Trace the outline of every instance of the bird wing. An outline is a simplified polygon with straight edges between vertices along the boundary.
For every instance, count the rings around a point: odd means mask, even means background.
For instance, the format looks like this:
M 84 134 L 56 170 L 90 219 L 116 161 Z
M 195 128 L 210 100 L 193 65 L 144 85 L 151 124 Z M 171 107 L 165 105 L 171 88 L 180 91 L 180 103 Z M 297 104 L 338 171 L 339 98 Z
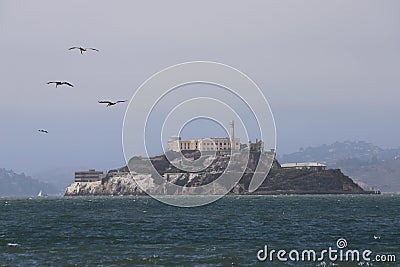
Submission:
M 55 83 L 57 82 L 51 81 L 46 83 L 49 84 Z
M 98 49 L 94 48 L 85 48 L 89 50 L 100 51 Z
M 110 101 L 98 101 L 98 103 L 110 104 L 114 104 Z
M 69 86 L 74 87 L 71 83 L 67 82 L 62 82 L 65 84 Z
M 120 100 L 115 103 L 122 103 L 128 101 L 126 100 Z
M 67 50 L 77 49 L 81 49 L 78 47 L 72 47 Z

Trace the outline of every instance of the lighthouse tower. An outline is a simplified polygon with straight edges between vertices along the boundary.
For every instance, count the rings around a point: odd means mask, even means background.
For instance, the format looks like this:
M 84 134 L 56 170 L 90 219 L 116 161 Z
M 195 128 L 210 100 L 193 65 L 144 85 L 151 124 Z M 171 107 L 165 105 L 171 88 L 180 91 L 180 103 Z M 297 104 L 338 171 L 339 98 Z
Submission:
M 231 148 L 232 150 L 236 150 L 234 135 L 234 121 L 233 119 L 230 123 L 230 138 Z

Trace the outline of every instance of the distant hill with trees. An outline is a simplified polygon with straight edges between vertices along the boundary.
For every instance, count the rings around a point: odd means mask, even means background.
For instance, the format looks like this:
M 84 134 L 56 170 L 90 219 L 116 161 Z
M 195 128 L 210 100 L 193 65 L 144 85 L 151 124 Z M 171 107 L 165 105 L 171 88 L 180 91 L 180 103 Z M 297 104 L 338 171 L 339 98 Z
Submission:
M 55 194 L 59 193 L 57 189 L 52 185 L 36 180 L 29 176 L 27 176 L 23 173 L 19 175 L 11 170 L 7 170 L 3 168 L 0 168 L 0 196 L 36 196 L 41 190 L 45 194 Z

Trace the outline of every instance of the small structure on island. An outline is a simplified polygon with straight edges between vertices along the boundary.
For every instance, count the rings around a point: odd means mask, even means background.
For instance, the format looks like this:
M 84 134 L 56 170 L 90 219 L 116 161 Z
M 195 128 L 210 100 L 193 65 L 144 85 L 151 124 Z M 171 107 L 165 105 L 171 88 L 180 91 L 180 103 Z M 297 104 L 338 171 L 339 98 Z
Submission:
M 79 171 L 75 172 L 75 182 L 92 182 L 101 181 L 105 176 L 105 174 L 101 171 L 97 171 L 94 169 L 89 169 L 89 171 Z
M 305 169 L 309 170 L 318 171 L 326 170 L 326 165 L 322 163 L 316 162 L 303 162 L 297 163 L 287 163 L 281 164 L 281 167 L 285 169 L 296 169 L 300 170 Z
M 256 139 L 256 142 L 254 143 L 253 144 L 250 140 L 248 143 L 248 148 L 249 148 L 251 152 L 263 152 L 264 150 L 264 142 L 260 140 Z M 275 153 L 274 149 L 273 152 L 271 149 L 271 152 Z

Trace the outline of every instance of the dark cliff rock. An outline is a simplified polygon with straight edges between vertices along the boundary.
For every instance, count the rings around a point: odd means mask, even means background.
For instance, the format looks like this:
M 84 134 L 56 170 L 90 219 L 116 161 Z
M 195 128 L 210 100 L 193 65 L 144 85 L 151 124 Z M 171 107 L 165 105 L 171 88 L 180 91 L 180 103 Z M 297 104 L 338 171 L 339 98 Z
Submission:
M 353 193 L 357 194 L 368 193 L 353 182 L 354 181 L 337 169 L 332 169 L 319 171 L 303 170 L 298 170 L 280 169 L 278 170 L 271 170 L 263 184 L 253 193 L 256 194 L 274 194 L 278 193 L 285 194 L 293 193 L 298 194 L 324 194 L 328 193 L 335 194 L 340 194 Z M 248 182 L 245 175 L 243 183 L 245 189 Z
M 207 184 L 217 179 L 226 168 L 230 160 L 229 156 L 218 156 L 209 159 L 211 163 L 205 170 L 198 172 L 183 172 L 169 162 L 165 155 L 150 158 L 155 169 L 151 168 L 145 164 L 146 159 L 139 157 L 132 158 L 129 163 L 130 169 L 136 173 L 129 173 L 127 166 L 119 169 L 118 172 L 109 172 L 105 178 L 100 182 L 92 183 L 75 183 L 67 188 L 66 195 L 139 195 L 144 193 L 135 181 L 142 179 L 149 179 L 144 183 L 150 191 L 152 187 L 160 189 L 163 183 L 154 173 L 156 170 L 163 178 L 174 184 L 187 188 L 191 188 Z M 254 192 L 249 192 L 249 185 L 260 157 L 260 152 L 252 152 L 249 156 L 249 160 L 240 181 L 236 184 L 230 192 L 232 194 L 360 194 L 369 193 L 353 182 L 354 181 L 337 169 L 332 169 L 316 171 L 310 170 L 286 169 L 282 168 L 277 160 L 270 154 L 263 158 L 273 161 L 271 169 L 267 177 L 258 189 Z M 199 151 L 186 151 L 184 154 L 186 158 L 199 159 Z M 169 192 L 169 188 L 162 188 L 161 192 Z M 172 154 L 167 157 L 174 160 L 176 155 Z M 264 161 L 259 164 L 266 164 Z

